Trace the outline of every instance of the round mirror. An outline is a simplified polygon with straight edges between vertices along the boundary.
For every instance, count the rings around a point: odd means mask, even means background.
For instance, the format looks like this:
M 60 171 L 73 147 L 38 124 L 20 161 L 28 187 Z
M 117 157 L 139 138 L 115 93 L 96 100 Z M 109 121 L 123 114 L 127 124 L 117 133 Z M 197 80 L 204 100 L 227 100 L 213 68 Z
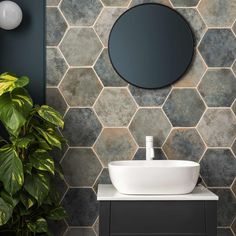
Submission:
M 182 77 L 187 70 L 191 63 L 194 52 L 194 39 L 192 31 L 186 20 L 176 11 L 164 5 L 153 3 L 148 3 L 136 6 L 128 10 L 120 16 L 113 26 L 110 33 L 108 45 L 109 55 L 112 64 L 117 73 L 125 80 L 129 83 L 135 86 L 148 89 L 159 88 L 169 85 Z

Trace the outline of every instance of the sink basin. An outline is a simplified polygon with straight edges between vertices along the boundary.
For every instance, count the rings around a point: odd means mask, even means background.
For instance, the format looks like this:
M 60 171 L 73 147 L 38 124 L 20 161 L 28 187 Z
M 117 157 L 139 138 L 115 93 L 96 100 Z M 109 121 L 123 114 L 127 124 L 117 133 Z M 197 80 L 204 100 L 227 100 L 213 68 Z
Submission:
M 110 178 L 113 185 L 120 193 L 125 194 L 186 194 L 192 192 L 196 185 L 199 176 L 200 166 L 198 163 L 190 161 L 174 160 L 157 160 L 149 161 L 131 160 L 129 161 L 115 161 L 108 164 Z

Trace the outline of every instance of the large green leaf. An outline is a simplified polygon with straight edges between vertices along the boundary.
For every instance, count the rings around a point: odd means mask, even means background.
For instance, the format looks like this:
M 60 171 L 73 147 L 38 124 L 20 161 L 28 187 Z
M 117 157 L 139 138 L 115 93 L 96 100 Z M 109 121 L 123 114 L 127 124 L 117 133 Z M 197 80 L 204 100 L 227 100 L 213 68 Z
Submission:
M 0 199 L 0 226 L 6 224 L 11 217 L 13 209 L 12 207 L 1 198 Z
M 31 164 L 32 164 L 34 168 L 39 169 L 37 170 L 47 171 L 53 174 L 54 174 L 54 163 L 53 158 L 49 155 L 47 151 L 40 149 L 39 149 L 34 152 L 34 153 L 30 155 L 29 159 Z
M 61 220 L 67 217 L 67 214 L 64 208 L 60 206 L 50 211 L 47 218 L 51 220 Z
M 24 181 L 23 166 L 21 161 L 17 153 L 12 146 L 7 145 L 0 148 L 0 181 L 2 181 L 5 189 L 8 193 L 13 194 L 17 192 L 21 187 L 22 186 Z
M 25 207 L 27 209 L 28 209 L 34 205 L 36 201 L 32 196 L 22 191 L 20 194 L 20 200 Z
M 28 229 L 32 232 L 37 233 L 46 233 L 48 231 L 48 227 L 47 222 L 44 218 L 40 218 L 38 219 L 34 222 L 29 222 L 27 225 Z
M 46 105 L 42 105 L 38 110 L 38 113 L 40 116 L 41 117 L 47 121 L 53 124 L 62 128 L 63 128 L 64 124 L 62 117 L 57 111 L 50 107 Z
M 3 200 L 14 208 L 18 203 L 19 202 L 19 198 L 18 195 L 13 196 L 11 195 L 7 192 L 3 190 L 4 191 L 1 191 L 0 195 Z
M 5 73 L 0 75 L 0 96 L 5 93 L 7 92 L 11 92 L 12 91 L 16 88 L 22 87 L 26 86 L 29 82 L 29 78 L 24 76 L 19 78 L 14 75 L 12 75 L 8 73 Z
M 49 191 L 49 179 L 47 175 L 43 173 L 37 173 L 30 175 L 26 175 L 24 187 L 27 192 L 36 199 L 39 204 L 40 206 L 44 200 L 47 196 Z
M 27 118 L 32 108 L 33 104 L 31 99 L 25 89 L 20 88 L 15 90 L 11 92 L 13 93 L 6 93 L 1 96 L 0 97 L 0 119 L 8 131 L 10 133 L 15 136 L 17 136 L 21 127 L 25 124 Z
M 35 139 L 33 135 L 27 135 L 27 136 L 17 139 L 15 145 L 16 143 L 16 146 L 20 148 L 24 148 L 26 149 Z

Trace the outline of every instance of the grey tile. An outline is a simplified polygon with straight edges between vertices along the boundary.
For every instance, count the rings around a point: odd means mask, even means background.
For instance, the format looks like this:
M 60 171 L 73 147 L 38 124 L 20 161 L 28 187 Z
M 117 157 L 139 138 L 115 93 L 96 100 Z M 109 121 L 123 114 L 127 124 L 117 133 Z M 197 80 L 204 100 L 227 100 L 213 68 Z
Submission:
M 154 136 L 154 146 L 157 147 L 161 147 L 165 140 L 171 129 L 171 125 L 164 114 L 162 110 L 158 108 L 153 109 L 149 109 L 148 108 L 144 109 L 139 109 L 132 121 L 129 128 L 132 134 L 139 146 L 144 147 L 145 147 L 145 136 Z
M 169 159 L 180 160 L 189 160 L 193 161 L 198 162 L 205 150 L 205 146 L 201 138 L 196 130 L 197 129 L 184 129 L 180 128 L 182 129 L 174 129 L 168 137 L 168 138 L 163 147 L 163 149 Z
M 235 19 L 236 13 L 236 2 L 231 0 L 223 0 L 225 1 L 219 0 L 213 0 L 215 1 L 209 0 L 201 0 L 198 9 L 203 17 L 206 23 L 209 27 L 228 27 L 232 25 Z
M 236 156 L 236 140 L 235 140 L 231 148 L 235 156 Z
M 68 218 L 66 219 L 69 226 L 92 226 L 94 223 L 98 215 L 98 203 L 96 199 L 96 196 L 94 192 L 91 188 L 73 188 L 69 189 L 64 198 L 62 202 L 62 204 L 65 208 L 68 214 Z
M 236 115 L 236 99 L 232 105 L 232 109 L 235 115 Z
M 170 0 L 132 0 L 131 5 L 130 3 L 130 7 L 141 4 L 146 3 L 159 3 L 164 5 L 172 7 L 171 6 L 171 5 L 169 1 Z
M 68 149 L 68 146 L 66 142 L 63 142 L 62 144 L 62 148 L 60 149 L 56 148 L 51 150 L 50 153 L 50 154 L 54 159 L 55 162 L 59 163 L 64 155 Z
M 235 219 L 231 227 L 231 228 L 235 235 L 236 233 L 236 217 Z M 223 236 L 223 235 L 222 234 L 222 236 Z
M 66 115 L 64 119 L 65 121 L 65 126 L 63 131 L 62 131 L 64 136 L 68 139 L 68 142 L 70 146 L 85 146 L 87 147 L 92 146 L 100 133 L 102 129 L 102 127 L 92 109 L 88 108 L 70 108 Z
M 196 87 L 198 84 L 202 76 L 206 70 L 206 67 L 201 57 L 198 52 L 195 52 L 195 53 L 192 64 L 190 67 L 190 68 L 184 76 L 173 85 L 175 87 Z
M 62 200 L 65 194 L 68 189 L 68 187 L 64 180 L 64 179 L 61 178 L 58 173 L 56 173 L 52 180 L 52 183 L 54 187 L 55 185 L 55 190 L 53 190 L 60 200 Z
M 197 128 L 201 134 L 201 135 L 206 143 L 209 147 L 230 147 L 232 144 L 236 136 L 236 119 L 234 115 L 230 109 L 211 109 L 207 110 L 200 122 Z
M 205 74 L 198 87 L 198 89 L 202 96 L 205 101 L 209 107 L 230 107 L 236 97 L 236 79 L 230 69 L 215 69 L 213 70 L 208 70 L 206 74 Z
M 209 67 L 230 67 L 234 61 L 236 57 L 236 39 L 231 30 L 229 29 L 208 29 L 208 30 L 204 36 L 199 46 L 199 50 L 204 59 L 206 63 Z
M 108 168 L 104 168 L 102 172 L 96 181 L 96 182 L 93 188 L 94 188 L 94 189 L 97 193 L 98 187 L 98 185 L 101 184 L 111 184 L 111 182 L 109 174 Z
M 59 4 L 60 0 L 46 0 L 46 5 L 49 6 L 57 6 Z
M 232 31 L 236 34 L 236 21 L 232 27 Z
M 56 7 L 49 7 L 51 8 L 47 8 L 46 13 L 46 36 L 46 44 L 49 46 L 57 46 L 61 40 L 67 28 L 67 25 L 63 17 L 59 11 Z
M 235 75 L 236 75 L 236 61 L 235 61 L 232 67 L 232 69 Z
M 64 174 L 66 180 L 69 185 L 73 187 L 91 187 L 94 183 L 99 174 L 102 169 L 102 167 L 99 161 L 93 151 L 89 148 L 72 148 L 67 152 L 61 164 Z
M 94 72 L 91 68 L 71 68 L 67 73 L 65 77 L 60 85 L 60 89 L 64 96 L 67 102 L 70 106 L 80 106 L 85 107 L 92 106 L 100 93 L 102 89 L 102 86 Z
M 104 8 L 95 25 L 95 30 L 99 36 L 105 47 L 108 45 L 108 39 L 110 32 L 111 29 L 113 25 L 118 18 L 126 9 L 124 8 Z
M 105 6 L 127 6 L 129 4 L 130 0 L 101 0 Z
M 201 161 L 201 175 L 208 187 L 230 187 L 236 175 L 236 159 L 233 155 L 230 149 L 208 149 L 204 155 L 202 160 Z
M 235 179 L 231 187 L 232 191 L 236 197 L 236 176 Z M 236 226 L 236 225 L 235 224 L 235 226 Z
M 130 85 L 129 84 L 129 89 L 134 98 L 139 106 L 151 107 L 154 106 L 161 106 L 164 102 L 169 93 L 170 93 L 171 87 L 167 87 L 160 89 L 150 90 L 140 88 Z
M 61 4 L 60 5 L 61 10 L 68 22 L 70 26 L 92 26 L 99 14 L 102 9 L 102 5 L 100 1 L 101 0 L 62 0 Z
M 217 236 L 233 236 L 232 231 L 228 228 L 218 228 L 217 231 Z
M 102 82 L 104 86 L 115 87 L 122 87 L 127 86 L 127 82 L 126 82 L 116 73 L 111 64 L 108 54 L 108 50 L 109 49 L 105 48 L 99 57 L 94 67 L 95 70 Z
M 197 5 L 199 1 L 200 0 L 170 0 L 174 6 L 175 7 L 193 7 Z
M 97 236 L 99 235 L 99 217 L 98 217 L 93 227 L 94 231 L 96 232 Z
M 50 86 L 57 86 L 61 80 L 68 68 L 68 67 L 60 52 L 55 48 L 47 48 L 46 69 L 46 75 L 47 85 Z
M 67 236 L 96 236 L 92 228 L 69 228 L 66 234 L 64 235 Z
M 61 94 L 57 88 L 47 88 L 46 91 L 46 101 L 47 105 L 51 106 L 53 108 L 59 112 L 63 115 L 67 109 L 67 105 L 64 99 Z
M 128 92 L 128 90 L 124 88 L 105 88 L 95 104 L 94 108 L 104 126 L 109 127 L 118 127 L 127 126 L 129 123 L 137 108 L 135 103 L 132 98 Z
M 107 167 L 107 166 L 110 161 L 131 159 L 133 156 L 136 150 L 136 145 L 133 139 L 126 128 L 105 128 L 99 137 L 94 147 L 95 152 L 97 153 L 104 166 Z
M 139 148 L 135 154 L 133 160 L 146 160 L 146 149 L 144 148 Z M 167 159 L 164 153 L 161 148 L 154 148 L 154 152 L 155 158 L 152 160 L 165 160 Z
M 171 93 L 164 105 L 163 109 L 170 120 L 173 126 L 178 127 L 194 127 L 198 122 L 202 115 L 205 110 L 205 106 L 199 95 L 195 89 L 174 89 Z
M 48 226 L 51 233 L 52 231 L 53 235 L 59 236 L 63 236 L 65 231 L 66 231 L 67 227 L 67 226 L 64 220 L 58 221 L 47 220 Z
M 67 33 L 64 38 L 60 46 L 60 48 L 70 66 L 91 66 L 97 58 L 99 54 L 102 49 L 102 45 L 92 28 L 71 28 Z
M 228 189 L 211 189 L 211 191 L 212 191 L 219 196 L 218 206 L 217 210 L 218 220 L 218 226 L 221 227 L 229 227 L 231 224 L 235 216 L 236 208 L 236 200 L 234 196 L 230 190 Z
M 187 20 L 191 27 L 193 31 L 195 38 L 196 44 L 199 42 L 203 35 L 205 31 L 206 27 L 206 26 L 201 17 L 196 9 L 192 8 L 181 8 L 176 10 L 181 14 L 182 15 L 183 15 L 186 20 Z

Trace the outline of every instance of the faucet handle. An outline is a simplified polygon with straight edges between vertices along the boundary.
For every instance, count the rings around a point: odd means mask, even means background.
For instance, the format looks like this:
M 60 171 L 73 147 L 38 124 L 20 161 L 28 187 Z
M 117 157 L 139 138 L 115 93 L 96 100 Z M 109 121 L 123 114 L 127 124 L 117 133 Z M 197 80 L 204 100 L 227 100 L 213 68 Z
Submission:
M 153 136 L 146 136 L 146 148 L 153 148 Z

